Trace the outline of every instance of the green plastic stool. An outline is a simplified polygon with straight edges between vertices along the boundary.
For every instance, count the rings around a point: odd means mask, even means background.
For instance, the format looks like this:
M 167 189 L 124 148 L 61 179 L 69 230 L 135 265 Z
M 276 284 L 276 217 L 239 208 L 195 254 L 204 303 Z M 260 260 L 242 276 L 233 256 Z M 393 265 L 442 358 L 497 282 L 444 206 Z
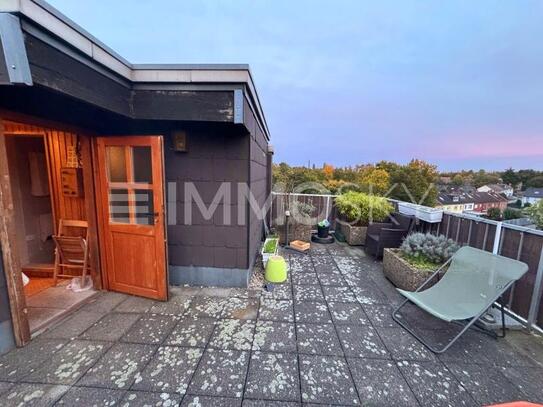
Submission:
M 268 282 L 275 283 L 281 283 L 287 280 L 287 266 L 285 260 L 282 256 L 276 255 L 272 255 L 268 260 L 265 271 L 265 278 Z

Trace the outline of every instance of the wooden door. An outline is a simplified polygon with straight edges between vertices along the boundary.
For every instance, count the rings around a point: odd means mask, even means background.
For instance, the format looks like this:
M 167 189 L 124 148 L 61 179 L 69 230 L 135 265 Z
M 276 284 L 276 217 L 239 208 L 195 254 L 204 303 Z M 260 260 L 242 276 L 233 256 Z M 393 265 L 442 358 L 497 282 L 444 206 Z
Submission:
M 98 182 L 101 197 L 99 201 L 102 230 L 100 238 L 108 286 L 110 290 L 161 300 L 167 300 L 167 281 L 165 239 L 164 212 L 163 145 L 161 136 L 125 136 L 121 137 L 99 137 L 97 141 L 98 171 Z

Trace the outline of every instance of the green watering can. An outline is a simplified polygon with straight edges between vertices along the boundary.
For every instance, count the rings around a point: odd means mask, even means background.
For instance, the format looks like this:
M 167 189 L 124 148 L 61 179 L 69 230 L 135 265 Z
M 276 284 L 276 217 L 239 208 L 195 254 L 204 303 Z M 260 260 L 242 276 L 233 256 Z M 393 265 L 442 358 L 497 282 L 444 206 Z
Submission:
M 276 255 L 272 255 L 268 260 L 265 270 L 265 278 L 268 282 L 275 283 L 281 283 L 287 280 L 287 265 L 285 260 L 282 256 Z

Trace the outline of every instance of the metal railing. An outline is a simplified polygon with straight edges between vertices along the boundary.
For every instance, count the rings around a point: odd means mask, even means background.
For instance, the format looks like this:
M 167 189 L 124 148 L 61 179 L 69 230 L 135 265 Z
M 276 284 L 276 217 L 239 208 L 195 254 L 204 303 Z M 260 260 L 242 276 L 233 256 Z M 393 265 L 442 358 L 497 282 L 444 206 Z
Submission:
M 506 309 L 509 315 L 516 319 L 529 329 L 533 329 L 543 332 L 543 231 L 488 219 L 472 215 L 455 213 L 444 211 L 441 222 L 435 223 L 427 223 L 419 219 L 417 229 L 421 231 L 445 235 L 461 245 L 467 245 L 488 251 L 493 253 L 525 262 L 529 266 L 529 270 L 520 280 L 515 283 L 506 295 Z M 272 192 L 272 204 L 270 209 L 272 217 L 272 225 L 279 225 L 284 223 L 284 213 L 287 204 L 287 200 L 310 203 L 315 207 L 314 219 L 315 227 L 317 222 L 325 217 L 330 221 L 333 230 L 338 214 L 334 202 L 335 195 L 303 194 L 292 194 Z M 390 200 L 397 208 L 398 200 Z

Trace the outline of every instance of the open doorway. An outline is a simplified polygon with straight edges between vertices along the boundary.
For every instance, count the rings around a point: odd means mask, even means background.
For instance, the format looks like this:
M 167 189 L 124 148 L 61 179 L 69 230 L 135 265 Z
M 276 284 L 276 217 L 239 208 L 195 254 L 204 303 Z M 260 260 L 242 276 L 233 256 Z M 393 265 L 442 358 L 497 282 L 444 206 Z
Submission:
M 53 217 L 44 139 L 44 135 L 6 135 L 6 148 L 8 155 L 8 165 L 15 212 L 17 245 L 24 285 L 24 293 L 27 298 L 37 294 L 53 285 L 53 276 L 55 244 L 52 237 L 54 233 Z
M 73 290 L 71 284 L 73 279 L 82 274 L 82 268 L 68 268 L 57 265 L 66 263 L 59 259 L 59 234 L 83 238 L 85 246 L 90 247 L 88 240 L 88 228 L 64 228 L 64 231 L 59 230 L 59 223 L 77 222 L 88 226 L 82 173 L 83 162 L 80 152 L 79 135 L 11 122 L 4 122 L 5 148 L 13 207 L 14 225 L 12 238 L 15 243 L 18 260 L 18 269 L 13 271 L 23 284 L 20 292 L 24 297 L 26 319 L 31 335 L 42 330 L 81 305 L 98 292 L 92 288 L 81 290 Z M 56 261 L 57 275 L 62 274 L 64 278 L 54 278 Z M 91 276 L 91 263 L 89 260 L 87 271 Z

